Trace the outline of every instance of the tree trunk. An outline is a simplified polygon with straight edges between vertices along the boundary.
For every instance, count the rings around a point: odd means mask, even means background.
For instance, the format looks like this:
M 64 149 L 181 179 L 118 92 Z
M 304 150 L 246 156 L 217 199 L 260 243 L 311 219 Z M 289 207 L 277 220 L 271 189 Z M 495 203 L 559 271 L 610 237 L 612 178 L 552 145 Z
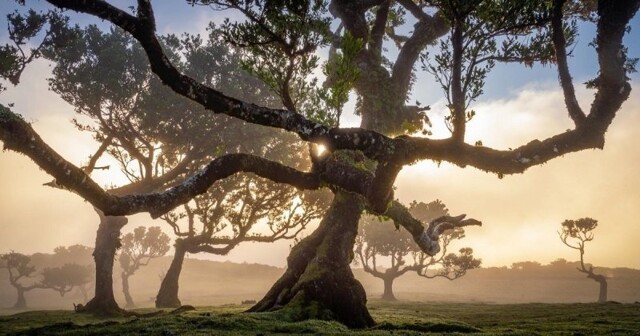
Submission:
M 606 303 L 607 301 L 607 291 L 608 286 L 607 282 L 606 277 L 601 275 L 597 275 L 597 276 L 593 278 L 599 283 L 599 295 L 598 302 L 601 303 Z
M 283 317 L 293 320 L 314 319 L 329 319 L 336 320 L 352 328 L 363 328 L 372 326 L 374 322 L 366 307 L 366 294 L 363 287 L 354 277 L 350 267 L 359 218 L 363 209 L 363 201 L 357 196 L 338 191 L 325 216 L 316 230 L 293 248 L 289 257 L 287 271 L 274 285 L 262 300 L 248 311 L 259 312 L 281 310 Z
M 396 277 L 388 276 L 384 278 L 383 277 L 384 283 L 384 291 L 382 297 L 383 300 L 391 301 L 395 301 L 397 300 L 394 295 L 393 292 L 393 283 Z
M 181 306 L 181 302 L 178 297 L 179 285 L 179 279 L 186 251 L 185 241 L 181 239 L 177 239 L 175 245 L 175 254 L 171 264 L 162 282 L 155 302 L 156 308 L 176 308 Z
M 119 238 L 121 229 L 128 221 L 126 217 L 106 217 L 98 210 L 101 221 L 97 231 L 95 248 L 93 254 L 96 266 L 95 295 L 82 309 L 79 309 L 80 312 L 88 312 L 100 315 L 120 315 L 126 312 L 119 307 L 114 298 L 113 285 L 113 267 L 116 251 L 120 244 Z
M 25 309 L 26 307 L 26 301 L 24 293 L 25 293 L 25 289 L 23 287 L 19 286 L 17 288 L 16 286 L 17 292 L 17 300 L 13 307 L 13 308 L 18 309 Z
M 130 294 L 129 289 L 129 281 L 128 283 L 129 276 L 126 272 L 122 272 L 121 276 L 122 280 L 122 288 L 126 303 L 124 308 L 132 308 L 134 307 L 134 303 Z

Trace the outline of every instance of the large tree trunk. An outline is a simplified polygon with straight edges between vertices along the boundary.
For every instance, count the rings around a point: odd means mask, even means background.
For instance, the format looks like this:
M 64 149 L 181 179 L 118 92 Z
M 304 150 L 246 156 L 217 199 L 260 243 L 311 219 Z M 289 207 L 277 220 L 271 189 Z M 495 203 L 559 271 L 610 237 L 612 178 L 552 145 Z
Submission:
M 384 284 L 384 291 L 382 297 L 383 300 L 391 301 L 395 301 L 397 300 L 393 293 L 393 283 L 395 279 L 396 278 L 392 276 L 388 276 L 383 278 Z
M 15 304 L 14 304 L 13 308 L 18 309 L 25 309 L 26 307 L 26 301 L 24 293 L 25 293 L 25 289 L 22 287 L 18 286 L 17 288 L 16 286 L 17 292 L 17 299 Z
M 120 315 L 126 312 L 119 307 L 114 298 L 113 285 L 113 267 L 116 251 L 120 244 L 119 238 L 121 229 L 128 221 L 126 217 L 115 217 L 105 216 L 98 210 L 101 221 L 97 231 L 95 248 L 93 254 L 96 266 L 95 295 L 84 307 L 77 311 L 88 312 L 100 315 Z
M 162 282 L 156 298 L 155 304 L 157 308 L 176 308 L 181 306 L 181 302 L 178 297 L 179 285 L 179 279 L 186 251 L 185 241 L 181 239 L 177 239 L 175 245 L 175 254 L 171 264 Z
M 334 319 L 352 328 L 363 328 L 372 326 L 374 322 L 366 307 L 366 294 L 363 287 L 354 277 L 350 267 L 353 256 L 353 249 L 358 223 L 363 207 L 363 201 L 357 196 L 338 191 L 331 206 L 317 229 L 293 248 L 289 257 L 287 271 L 274 285 L 262 300 L 248 311 L 253 312 L 260 312 L 276 310 L 283 310 L 283 315 L 293 320 L 314 319 Z
M 122 284 L 122 288 L 125 299 L 126 305 L 125 303 L 125 308 L 132 308 L 134 307 L 134 303 L 129 291 L 129 281 L 128 283 L 129 276 L 126 272 L 122 272 L 121 274 Z

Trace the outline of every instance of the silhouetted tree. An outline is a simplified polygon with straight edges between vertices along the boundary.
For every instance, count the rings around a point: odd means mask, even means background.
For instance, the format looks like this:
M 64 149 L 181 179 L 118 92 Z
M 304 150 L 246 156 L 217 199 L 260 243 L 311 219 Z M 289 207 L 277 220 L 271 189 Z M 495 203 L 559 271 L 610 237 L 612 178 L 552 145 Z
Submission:
M 423 251 L 431 255 L 437 252 L 443 222 L 432 222 L 426 227 L 393 198 L 393 184 L 402 167 L 420 160 L 446 161 L 463 167 L 470 166 L 501 175 L 517 173 L 569 153 L 604 146 L 604 134 L 631 90 L 626 74 L 633 68 L 622 42 L 627 25 L 640 6 L 639 0 L 600 0 L 595 7 L 592 2 L 555 0 L 547 1 L 382 1 L 191 1 L 218 9 L 232 8 L 248 16 L 248 20 L 225 23 L 226 39 L 250 53 L 244 63 L 255 72 L 278 84 L 289 83 L 297 69 L 312 69 L 309 61 L 316 48 L 332 43 L 335 51 L 354 71 L 328 73 L 331 83 L 346 83 L 349 76 L 358 99 L 357 112 L 362 118 L 361 128 L 337 128 L 334 118 L 314 118 L 319 115 L 291 109 L 286 95 L 292 85 L 283 86 L 280 91 L 285 109 L 253 104 L 223 93 L 218 83 L 202 83 L 179 67 L 180 61 L 164 49 L 156 33 L 155 19 L 150 0 L 138 0 L 133 15 L 104 1 L 48 0 L 54 6 L 90 14 L 119 26 L 140 43 L 155 74 L 171 89 L 216 114 L 225 114 L 251 123 L 278 128 L 298 135 L 302 140 L 328 148 L 322 155 L 311 150 L 312 170 L 302 171 L 257 155 L 231 153 L 214 158 L 204 169 L 165 191 L 138 195 L 131 193 L 110 195 L 85 173 L 50 149 L 24 120 L 5 107 L 0 108 L 0 136 L 6 148 L 26 154 L 55 179 L 57 183 L 74 191 L 108 215 L 119 216 L 147 211 L 155 218 L 205 192 L 216 181 L 239 172 L 250 172 L 276 182 L 310 190 L 328 187 L 336 194 L 317 230 L 292 248 L 286 273 L 250 311 L 284 310 L 295 318 L 331 318 L 353 327 L 368 327 L 374 323 L 366 307 L 366 293 L 349 268 L 361 211 L 387 216 L 409 231 Z M 486 76 L 496 62 L 516 62 L 528 66 L 535 62 L 555 62 L 568 114 L 574 126 L 556 135 L 504 151 L 465 142 L 466 125 L 475 114 L 469 105 L 481 94 Z M 587 84 L 597 91 L 587 113 L 578 104 L 567 61 L 567 49 L 574 42 L 577 31 L 576 19 L 586 18 L 598 23 L 594 45 L 598 55 L 598 77 Z M 446 120 L 452 132 L 446 140 L 410 135 L 428 125 L 424 107 L 406 104 L 421 54 L 425 69 L 441 84 L 451 112 Z M 395 31 L 409 13 L 414 19 L 414 29 L 405 37 Z M 450 228 L 478 223 L 451 216 L 445 220 Z M 398 53 L 385 53 L 385 37 L 398 45 Z M 428 58 L 427 49 L 441 40 L 439 52 Z M 329 33 L 331 18 L 342 21 L 338 31 Z M 335 109 L 325 108 L 320 116 L 332 115 Z M 347 50 L 356 50 L 355 57 L 347 57 Z
M 124 235 L 121 239 L 119 261 L 121 269 L 122 288 L 126 303 L 127 308 L 133 307 L 134 303 L 129 290 L 129 279 L 139 268 L 147 265 L 151 259 L 157 258 L 165 255 L 168 251 L 170 247 L 169 243 L 170 239 L 158 226 L 151 227 L 147 230 L 144 226 L 139 226 L 131 233 Z
M 31 278 L 34 274 L 35 270 L 35 266 L 30 265 L 31 259 L 29 256 L 15 252 L 11 252 L 6 254 L 0 255 L 0 268 L 3 268 L 7 270 L 9 282 L 17 291 L 17 300 L 12 308 L 21 309 L 27 308 L 25 296 L 25 292 L 41 287 L 35 280 L 30 283 L 32 284 L 25 284 L 24 279 Z
M 94 278 L 93 252 L 93 248 L 79 244 L 74 245 L 66 246 L 59 246 L 54 249 L 54 260 L 58 265 L 71 264 L 76 264 L 89 270 L 89 277 Z M 78 279 L 84 279 L 83 271 L 79 267 L 72 272 L 78 274 L 73 279 L 74 287 L 78 289 L 83 298 L 83 303 L 88 302 L 88 289 L 93 280 L 83 281 Z
M 412 238 L 406 231 L 400 231 L 385 221 L 373 216 L 365 216 L 360 221 L 360 232 L 356 240 L 355 249 L 357 260 L 363 266 L 364 271 L 384 281 L 384 291 L 381 299 L 388 300 L 396 300 L 393 290 L 393 281 L 408 272 L 415 272 L 419 275 L 428 278 L 442 277 L 453 280 L 465 275 L 467 270 L 479 267 L 481 260 L 473 258 L 473 252 L 471 248 L 460 248 L 460 254 L 446 253 L 451 242 L 464 238 L 464 229 L 456 228 L 444 231 L 440 236 L 441 251 L 433 256 L 428 255 L 421 251 Z M 414 202 L 410 206 L 409 210 L 416 219 L 428 223 L 437 218 L 448 215 L 448 209 L 439 199 L 430 203 Z M 385 270 L 379 270 L 381 258 L 390 261 L 391 265 Z
M 92 281 L 93 271 L 91 266 L 85 265 L 81 265 L 74 263 L 67 263 L 60 267 L 44 268 L 42 272 L 42 278 L 38 284 L 43 288 L 53 289 L 59 293 L 61 297 L 75 288 L 80 288 L 86 301 L 86 297 L 82 288 Z
M 580 267 L 576 268 L 582 273 L 586 273 L 587 277 L 599 283 L 599 290 L 598 303 L 605 303 L 607 300 L 607 280 L 605 276 L 594 272 L 592 265 L 585 265 L 584 259 L 585 247 L 586 243 L 593 240 L 594 236 L 592 231 L 597 227 L 598 221 L 589 217 L 576 220 L 565 220 L 561 225 L 561 231 L 559 231 L 560 240 L 567 246 L 580 252 Z
M 242 242 L 272 242 L 282 239 L 293 239 L 301 231 L 306 228 L 310 221 L 319 217 L 325 209 L 327 201 L 318 193 L 308 193 L 299 191 L 293 188 L 279 186 L 270 182 L 246 175 L 238 175 L 215 183 L 206 194 L 198 196 L 189 204 L 185 204 L 181 213 L 170 212 L 162 218 L 173 227 L 175 233 L 178 238 L 175 243 L 175 254 L 171 264 L 164 276 L 156 300 L 156 308 L 178 307 L 182 304 L 178 297 L 179 278 L 186 253 L 210 253 L 220 255 L 225 255 Z M 286 152 L 287 143 L 281 143 L 270 147 L 272 151 Z

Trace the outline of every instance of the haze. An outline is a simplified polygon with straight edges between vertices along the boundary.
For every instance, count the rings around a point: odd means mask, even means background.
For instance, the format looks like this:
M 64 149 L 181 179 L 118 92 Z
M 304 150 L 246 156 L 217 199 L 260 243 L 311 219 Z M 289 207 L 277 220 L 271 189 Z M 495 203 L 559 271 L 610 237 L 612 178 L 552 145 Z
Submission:
M 588 216 L 597 219 L 601 225 L 595 230 L 595 240 L 588 245 L 587 260 L 597 266 L 640 268 L 640 246 L 636 243 L 640 233 L 640 177 L 637 171 L 640 160 L 635 129 L 640 123 L 640 82 L 635 74 L 632 95 L 624 104 L 607 135 L 605 149 L 572 154 L 531 169 L 525 174 L 501 178 L 470 168 L 460 168 L 444 163 L 423 162 L 404 169 L 396 182 L 396 195 L 402 202 L 442 200 L 453 213 L 465 213 L 483 221 L 483 227 L 469 229 L 462 245 L 472 247 L 485 266 L 501 266 L 524 260 L 532 260 L 547 263 L 558 258 L 577 260 L 576 252 L 562 245 L 557 234 L 561 221 Z M 78 244 L 93 246 L 98 219 L 91 206 L 72 193 L 41 186 L 52 179 L 25 157 L 11 152 L 1 152 L 0 158 L 0 245 L 3 251 L 15 250 L 22 253 L 51 252 L 56 246 Z M 571 127 L 555 77 L 549 76 L 531 79 L 531 72 L 514 81 L 499 71 L 493 76 L 487 97 L 476 105 L 477 116 L 469 125 L 468 142 L 481 140 L 484 144 L 500 148 L 507 148 L 545 137 Z M 47 89 L 46 77 L 50 74 L 46 62 L 36 62 L 28 67 L 19 86 L 13 87 L 0 95 L 0 102 L 4 104 L 15 103 L 14 111 L 22 114 L 52 147 L 70 161 L 83 164 L 98 145 L 90 137 L 75 130 L 68 120 L 74 117 L 73 108 Z M 284 266 L 291 242 L 279 242 L 275 244 L 243 244 L 226 256 L 198 255 L 199 258 Z M 433 108 L 429 115 L 434 124 L 434 134 L 444 136 L 446 131 L 443 124 L 444 100 L 432 100 L 432 88 L 417 86 L 414 90 L 415 96 Z M 96 179 L 106 186 L 122 184 L 124 179 L 113 163 L 110 171 L 96 173 Z M 129 232 L 139 225 L 161 225 L 169 235 L 170 231 L 161 221 L 153 222 L 147 214 L 133 216 L 123 232 Z M 206 17 L 191 22 L 202 26 L 176 27 L 160 16 L 157 22 L 166 24 L 159 31 L 203 30 Z M 583 82 L 591 76 L 588 64 L 577 64 L 576 83 Z M 588 106 L 593 93 L 580 88 L 579 99 L 583 107 Z M 357 116 L 345 115 L 341 125 L 352 126 L 357 124 Z M 632 27 L 637 37 L 638 18 Z

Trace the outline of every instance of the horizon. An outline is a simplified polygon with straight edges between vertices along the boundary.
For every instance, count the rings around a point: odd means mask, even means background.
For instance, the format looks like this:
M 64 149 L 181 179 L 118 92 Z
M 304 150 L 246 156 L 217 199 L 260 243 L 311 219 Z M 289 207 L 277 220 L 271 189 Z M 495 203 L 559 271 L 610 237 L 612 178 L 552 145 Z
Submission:
M 459 168 L 447 163 L 437 164 L 427 160 L 404 168 L 396 182 L 396 195 L 402 202 L 442 200 L 453 214 L 464 213 L 483 222 L 483 227 L 467 228 L 465 237 L 457 247 L 470 246 L 485 265 L 506 265 L 523 260 L 533 260 L 544 264 L 558 258 L 572 260 L 578 254 L 560 243 L 557 232 L 563 220 L 590 217 L 600 220 L 594 240 L 586 246 L 586 261 L 596 266 L 640 268 L 640 247 L 635 241 L 640 235 L 640 178 L 636 172 L 640 159 L 633 128 L 640 123 L 640 75 L 634 72 L 631 76 L 633 90 L 607 133 L 605 150 L 574 153 L 530 169 L 527 173 L 501 178 L 470 168 Z M 51 179 L 24 156 L 4 151 L 0 154 L 0 185 L 4 186 L 0 199 L 0 244 L 5 249 L 25 253 L 48 250 L 75 242 L 93 246 L 98 220 L 91 206 L 74 194 L 41 186 Z M 481 140 L 484 144 L 500 148 L 508 148 L 570 127 L 570 121 L 566 116 L 554 68 L 537 65 L 530 69 L 521 69 L 514 75 L 511 66 L 498 67 L 490 75 L 486 95 L 472 106 L 478 114 L 469 124 L 468 143 Z M 45 79 L 50 73 L 48 62 L 39 61 L 27 67 L 21 84 L 2 93 L 0 99 L 3 104 L 14 103 L 16 111 L 25 117 L 51 146 L 72 162 L 81 164 L 98 146 L 88 135 L 76 131 L 68 121 L 76 115 L 71 107 L 48 89 Z M 178 18 L 194 15 L 194 20 L 171 21 L 175 8 L 164 2 L 157 7 L 159 32 L 202 32 L 209 20 L 220 20 L 224 14 L 179 7 Z M 284 267 L 291 240 L 265 246 L 243 244 L 224 256 L 210 256 L 204 259 L 255 262 Z M 434 124 L 434 138 L 447 135 L 443 120 L 445 105 L 442 98 L 434 98 L 434 86 L 424 74 L 419 76 L 412 98 L 431 106 L 430 117 Z M 581 83 L 593 77 L 593 50 L 587 56 L 570 58 L 575 83 Z M 640 45 L 629 42 L 640 40 L 640 17 L 632 20 L 630 36 L 625 37 L 632 57 L 640 57 Z M 140 225 L 160 225 L 167 234 L 172 232 L 160 221 L 151 221 L 147 215 L 135 215 L 123 230 L 124 235 Z M 96 180 L 103 185 L 124 183 L 116 168 L 109 172 L 95 172 Z M 576 89 L 581 106 L 588 106 L 593 93 L 580 85 Z M 586 46 L 591 39 L 588 29 L 577 44 L 576 53 L 591 49 Z M 360 121 L 353 113 L 344 113 L 342 126 L 350 126 Z M 74 20 L 83 23 L 99 21 L 71 12 Z M 33 241 L 32 232 L 37 232 L 46 239 Z M 7 31 L 2 29 L 0 38 L 6 39 Z

